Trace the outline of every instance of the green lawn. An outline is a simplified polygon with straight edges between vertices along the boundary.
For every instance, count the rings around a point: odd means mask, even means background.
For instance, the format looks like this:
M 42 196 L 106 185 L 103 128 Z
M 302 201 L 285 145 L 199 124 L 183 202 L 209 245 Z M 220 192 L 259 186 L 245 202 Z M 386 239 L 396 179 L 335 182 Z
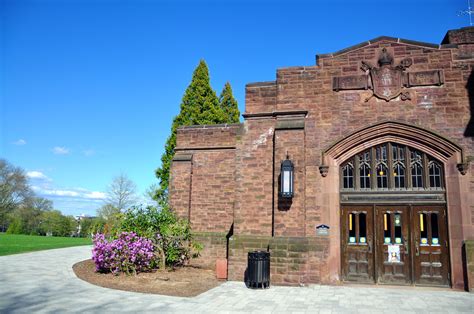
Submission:
M 92 243 L 91 239 L 87 238 L 56 237 L 35 236 L 25 235 L 16 235 L 0 233 L 0 256 L 27 252 L 67 247 L 85 245 L 91 245 Z

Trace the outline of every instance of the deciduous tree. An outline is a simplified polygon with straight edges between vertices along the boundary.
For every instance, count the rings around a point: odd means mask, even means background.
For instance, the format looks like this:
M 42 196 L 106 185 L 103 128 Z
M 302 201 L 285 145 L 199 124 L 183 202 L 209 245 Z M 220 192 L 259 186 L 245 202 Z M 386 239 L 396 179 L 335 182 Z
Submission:
M 134 205 L 137 200 L 136 191 L 136 187 L 135 183 L 128 178 L 125 174 L 121 174 L 113 179 L 112 183 L 109 186 L 107 192 L 107 203 L 113 207 L 120 212 Z M 112 208 L 106 208 L 108 210 Z
M 22 168 L 16 167 L 9 163 L 4 159 L 0 159 L 0 231 L 5 231 L 9 223 L 9 215 L 22 204 L 25 204 L 33 198 L 34 194 L 28 184 L 28 180 Z

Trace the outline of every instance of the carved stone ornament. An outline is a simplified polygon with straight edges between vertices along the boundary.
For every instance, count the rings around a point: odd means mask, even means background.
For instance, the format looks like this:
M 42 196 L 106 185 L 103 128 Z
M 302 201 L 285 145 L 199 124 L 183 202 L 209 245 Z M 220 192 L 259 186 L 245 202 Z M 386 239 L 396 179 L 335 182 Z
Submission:
M 411 60 L 407 59 L 403 60 L 397 67 L 392 66 L 394 60 L 384 47 L 378 61 L 379 67 L 374 67 L 367 62 L 362 61 L 362 69 L 368 71 L 370 75 L 372 90 L 373 88 L 373 95 L 366 99 L 366 103 L 371 98 L 375 96 L 388 102 L 392 99 L 397 97 L 402 94 L 403 78 L 403 71 L 411 65 Z M 403 93 L 402 100 L 410 99 L 409 93 Z
M 329 167 L 329 166 L 324 165 L 320 165 L 319 168 L 320 173 L 322 177 L 326 177 L 328 173 Z
M 359 75 L 336 77 L 333 78 L 333 90 L 337 92 L 344 90 L 364 90 L 371 89 L 373 94 L 364 101 L 367 102 L 373 97 L 389 101 L 400 96 L 401 101 L 411 100 L 411 96 L 409 92 L 403 89 L 418 86 L 441 86 L 444 82 L 444 75 L 442 70 L 435 70 L 416 72 L 406 72 L 405 70 L 412 65 L 412 60 L 409 58 L 402 59 L 397 66 L 393 66 L 393 58 L 385 48 L 383 48 L 378 60 L 378 68 L 365 61 L 361 61 L 361 70 L 366 73 L 363 75 Z
M 463 163 L 461 163 L 457 164 L 457 168 L 459 172 L 463 175 L 465 175 L 467 172 L 469 168 L 469 163 L 467 162 Z

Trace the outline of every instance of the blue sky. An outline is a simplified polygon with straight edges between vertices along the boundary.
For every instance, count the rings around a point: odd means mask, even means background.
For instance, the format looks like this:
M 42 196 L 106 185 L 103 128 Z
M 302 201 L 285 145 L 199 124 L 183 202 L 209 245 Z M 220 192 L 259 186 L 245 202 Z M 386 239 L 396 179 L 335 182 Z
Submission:
M 440 43 L 447 30 L 469 26 L 468 16 L 458 16 L 459 11 L 467 9 L 467 0 L 395 1 L 143 1 L 84 0 L 0 0 L 0 157 L 27 171 L 31 184 L 39 195 L 53 200 L 56 208 L 67 214 L 94 214 L 103 203 L 107 186 L 114 176 L 124 173 L 136 183 L 140 195 L 155 181 L 154 171 L 160 164 L 160 159 L 173 117 L 178 113 L 182 96 L 200 59 L 205 59 L 209 66 L 212 86 L 219 94 L 227 80 L 231 83 L 241 111 L 244 111 L 245 83 L 274 80 L 277 67 L 314 65 L 316 54 L 333 52 L 382 35 L 435 43 Z

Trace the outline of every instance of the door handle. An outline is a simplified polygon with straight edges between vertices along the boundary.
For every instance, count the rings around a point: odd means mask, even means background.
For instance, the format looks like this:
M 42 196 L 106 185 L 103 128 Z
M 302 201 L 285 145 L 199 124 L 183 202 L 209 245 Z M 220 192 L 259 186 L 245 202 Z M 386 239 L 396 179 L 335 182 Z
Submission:
M 409 253 L 409 244 L 406 238 L 404 238 L 405 254 L 408 255 Z
M 419 244 L 417 239 L 416 238 L 415 249 L 416 249 L 415 254 L 417 256 L 419 256 Z
M 372 253 L 372 241 L 370 238 L 368 241 L 368 253 Z

